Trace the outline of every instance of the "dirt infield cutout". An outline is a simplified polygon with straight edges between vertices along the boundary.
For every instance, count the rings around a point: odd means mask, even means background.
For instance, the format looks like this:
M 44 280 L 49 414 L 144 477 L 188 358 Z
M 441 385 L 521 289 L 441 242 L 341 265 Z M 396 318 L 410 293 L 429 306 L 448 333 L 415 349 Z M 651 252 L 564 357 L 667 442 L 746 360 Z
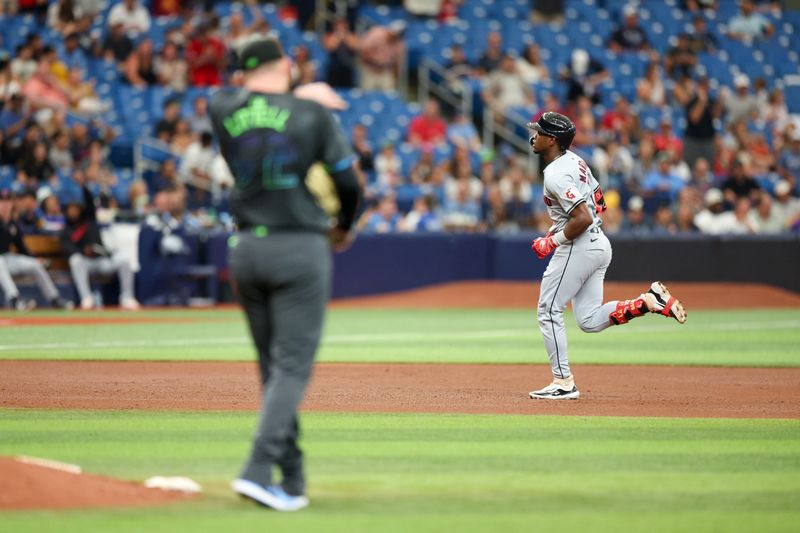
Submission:
M 147 488 L 140 484 L 90 474 L 68 472 L 60 469 L 22 462 L 11 457 L 0 457 L 0 510 L 65 509 L 111 507 L 134 507 L 164 504 L 187 500 L 193 496 L 180 492 Z

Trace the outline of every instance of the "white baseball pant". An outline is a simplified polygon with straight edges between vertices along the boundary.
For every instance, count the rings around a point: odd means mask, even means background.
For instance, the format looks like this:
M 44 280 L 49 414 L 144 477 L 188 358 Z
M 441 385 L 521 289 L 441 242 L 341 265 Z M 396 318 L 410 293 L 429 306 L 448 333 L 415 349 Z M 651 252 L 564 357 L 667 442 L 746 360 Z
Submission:
M 41 263 L 36 258 L 29 256 L 11 253 L 5 253 L 0 256 L 0 284 L 7 299 L 19 297 L 19 291 L 12 277 L 23 275 L 32 275 L 41 291 L 49 302 L 60 296 L 52 280 Z

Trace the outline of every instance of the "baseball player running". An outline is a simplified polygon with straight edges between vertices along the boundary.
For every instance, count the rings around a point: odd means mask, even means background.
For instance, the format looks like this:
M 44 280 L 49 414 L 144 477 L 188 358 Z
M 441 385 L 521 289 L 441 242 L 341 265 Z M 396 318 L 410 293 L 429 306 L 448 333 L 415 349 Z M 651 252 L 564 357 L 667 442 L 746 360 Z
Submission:
M 212 98 L 210 106 L 213 130 L 236 183 L 230 197 L 239 232 L 231 238 L 229 255 L 232 274 L 258 353 L 263 389 L 262 410 L 251 453 L 240 476 L 231 484 L 234 492 L 277 511 L 294 511 L 307 506 L 302 453 L 298 445 L 298 408 L 310 376 L 321 333 L 331 276 L 330 237 L 335 247 L 348 243 L 360 193 L 351 148 L 332 114 L 318 103 L 289 95 L 291 64 L 276 39 L 263 39 L 247 44 L 239 54 L 244 87 L 219 90 Z M 331 231 L 328 217 L 316 203 L 304 180 L 311 166 L 319 162 L 327 167 L 341 206 L 337 226 Z M 281 484 L 273 482 L 273 467 L 281 470 Z
M 553 255 L 542 279 L 538 307 L 538 320 L 554 377 L 550 385 L 530 393 L 532 399 L 577 399 L 580 395 L 568 362 L 568 352 L 563 313 L 570 300 L 580 329 L 585 332 L 597 333 L 613 325 L 621 325 L 648 312 L 674 317 L 681 325 L 686 321 L 686 313 L 681 303 L 659 282 L 653 282 L 649 290 L 632 300 L 603 302 L 603 280 L 612 258 L 611 244 L 602 231 L 598 213 L 606 209 L 600 186 L 585 161 L 569 149 L 576 132 L 574 124 L 568 117 L 555 112 L 546 112 L 536 121 L 527 124 L 533 131 L 529 141 L 534 152 L 542 156 L 544 164 L 544 200 L 553 223 L 547 234 L 534 240 L 531 247 L 540 259 Z

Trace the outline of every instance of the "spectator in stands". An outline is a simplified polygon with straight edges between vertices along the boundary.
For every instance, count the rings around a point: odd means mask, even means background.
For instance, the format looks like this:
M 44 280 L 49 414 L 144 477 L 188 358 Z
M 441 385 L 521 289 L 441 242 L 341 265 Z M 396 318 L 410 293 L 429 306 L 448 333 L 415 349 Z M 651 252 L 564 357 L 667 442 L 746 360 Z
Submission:
M 164 87 L 180 93 L 184 92 L 187 88 L 188 66 L 185 60 L 181 57 L 179 47 L 174 43 L 167 40 L 162 48 L 161 53 L 156 56 L 154 60 L 154 72 L 158 83 Z
M 763 112 L 763 118 L 766 123 L 767 127 L 774 131 L 783 131 L 789 121 L 789 111 L 785 100 L 785 96 L 783 90 L 779 88 L 775 88 L 770 92 L 765 106 Z
M 716 37 L 708 29 L 705 17 L 698 15 L 693 18 L 693 30 L 690 35 L 690 48 L 695 54 L 700 53 L 711 53 L 715 52 L 719 46 Z
M 704 12 L 704 11 L 712 15 L 718 10 L 718 0 L 682 0 L 681 4 L 683 9 L 698 16 Z
M 102 141 L 98 139 L 92 139 L 89 145 L 88 154 L 81 164 L 81 168 L 83 172 L 83 181 L 100 185 L 105 190 L 117 183 L 117 178 L 113 167 L 108 159 L 109 151 Z
M 749 43 L 757 39 L 766 38 L 770 38 L 774 33 L 774 27 L 763 15 L 757 12 L 751 0 L 741 0 L 740 7 L 740 14 L 732 18 L 729 23 L 728 30 L 730 37 Z
M 71 69 L 69 75 L 68 81 L 64 88 L 70 103 L 70 110 L 82 114 L 95 115 L 100 114 L 106 111 L 110 108 L 110 104 L 99 99 L 94 90 L 94 85 L 93 80 L 89 81 L 83 81 L 83 73 L 78 69 Z
M 481 210 L 479 201 L 471 192 L 471 183 L 460 179 L 456 180 L 451 192 L 446 196 L 444 222 L 445 226 L 455 229 L 463 229 L 472 230 L 476 228 L 481 220 Z
M 651 230 L 646 218 L 644 210 L 644 202 L 642 198 L 638 196 L 632 196 L 628 202 L 628 208 L 623 221 L 620 227 L 620 233 L 640 236 L 649 234 Z
M 74 69 L 76 68 L 82 71 L 87 71 L 88 67 L 88 62 L 85 51 L 80 46 L 79 35 L 76 33 L 71 33 L 65 37 L 63 49 L 59 57 L 68 69 Z
M 352 130 L 352 143 L 353 149 L 358 159 L 360 171 L 367 173 L 371 172 L 375 169 L 373 148 L 367 137 L 367 128 L 362 124 L 355 124 Z
M 78 31 L 84 31 L 88 25 L 82 23 L 83 15 L 80 5 L 72 0 L 59 0 L 50 4 L 47 13 L 47 23 L 49 27 L 63 35 Z
M 487 75 L 499 68 L 504 55 L 503 46 L 503 42 L 501 33 L 497 31 L 491 31 L 487 36 L 487 47 L 479 59 L 476 68 L 480 75 Z
M 45 108 L 50 107 L 55 108 L 66 109 L 70 106 L 69 98 L 63 89 L 60 82 L 50 73 L 50 62 L 42 60 L 39 64 L 37 71 L 25 84 L 22 91 L 32 106 L 39 108 Z
M 442 222 L 436 211 L 436 198 L 432 195 L 423 195 L 417 197 L 414 201 L 412 208 L 403 219 L 400 225 L 401 230 L 405 232 L 435 232 L 440 231 L 444 228 Z
M 404 34 L 405 30 L 405 23 L 401 21 L 395 21 L 389 26 L 375 25 L 362 36 L 359 43 L 360 73 L 360 87 L 365 90 L 395 90 L 400 59 L 405 50 Z
M 179 176 L 182 183 L 186 185 L 187 191 L 190 196 L 190 205 L 199 205 L 206 206 L 210 204 L 212 184 L 209 172 L 216 153 L 213 147 L 213 135 L 209 132 L 202 132 L 199 140 L 191 144 L 183 155 L 179 169 Z
M 692 49 L 689 35 L 685 33 L 680 33 L 677 38 L 677 43 L 669 49 L 664 59 L 667 74 L 672 78 L 676 79 L 693 72 L 698 63 L 697 55 Z
M 22 299 L 12 277 L 25 274 L 33 276 L 41 292 L 54 308 L 72 309 L 71 303 L 61 298 L 52 280 L 46 271 L 42 263 L 31 255 L 23 239 L 23 233 L 15 216 L 13 203 L 5 190 L 0 196 L 0 287 L 3 291 L 8 306 L 13 309 L 23 311 L 35 307 L 35 301 Z
M 533 200 L 533 190 L 532 185 L 526 176 L 525 169 L 520 165 L 516 164 L 512 164 L 505 170 L 498 183 L 499 189 L 502 197 L 508 208 L 508 203 L 517 203 L 528 204 L 528 216 L 530 213 L 530 205 Z
M 148 37 L 139 42 L 134 52 L 129 55 L 124 66 L 124 73 L 126 81 L 133 86 L 140 89 L 156 84 L 157 79 L 152 41 Z
M 775 186 L 774 191 L 775 197 L 775 201 L 772 209 L 779 213 L 781 218 L 784 222 L 784 226 L 787 230 L 800 219 L 800 199 L 792 196 L 792 186 L 787 180 L 780 180 Z
M 158 172 L 154 175 L 151 182 L 152 188 L 149 189 L 150 194 L 154 196 L 156 192 L 167 189 L 182 186 L 178 176 L 176 160 L 172 158 L 166 159 L 160 164 Z
M 488 228 L 495 232 L 509 234 L 519 232 L 519 226 L 510 216 L 507 210 L 498 185 L 494 184 L 487 189 L 487 201 L 485 219 Z
M 570 64 L 563 71 L 561 76 L 567 83 L 567 102 L 574 103 L 582 96 L 586 96 L 595 104 L 600 102 L 599 87 L 610 75 L 601 62 L 590 56 L 586 50 L 580 49 L 574 49 L 571 54 Z
M 380 152 L 375 159 L 375 168 L 377 175 L 377 184 L 384 189 L 390 189 L 401 184 L 403 180 L 401 174 L 401 162 L 394 149 L 394 142 L 386 140 L 383 144 Z
M 447 124 L 441 116 L 439 102 L 430 97 L 424 104 L 423 112 L 412 119 L 409 124 L 408 135 L 408 140 L 413 146 L 420 147 L 427 144 L 434 145 L 445 142 L 447 137 Z
M 640 136 L 638 116 L 633 112 L 629 103 L 625 97 L 621 95 L 616 98 L 614 107 L 605 113 L 601 121 L 601 130 L 610 136 L 618 138 L 625 137 L 632 140 L 638 140 Z
M 592 153 L 592 165 L 596 177 L 604 188 L 611 187 L 620 188 L 629 183 L 632 177 L 634 169 L 634 159 L 629 149 L 612 138 L 607 141 L 604 146 L 601 146 Z
M 741 158 L 736 158 L 731 167 L 729 177 L 722 183 L 721 187 L 725 200 L 733 206 L 738 198 L 749 198 L 754 201 L 757 199 L 760 193 L 760 187 L 756 181 L 746 173 L 746 169 Z
M 359 41 L 357 35 L 351 31 L 347 19 L 343 17 L 335 18 L 332 27 L 324 36 L 322 44 L 328 54 L 328 64 L 325 78 L 328 84 L 334 87 L 348 88 L 354 85 L 354 76 L 356 61 L 356 56 L 359 45 Z
M 800 127 L 796 127 L 788 133 L 788 143 L 781 151 L 777 162 L 778 174 L 795 189 L 800 181 Z
M 709 162 L 703 157 L 696 159 L 693 167 L 689 185 L 704 194 L 709 189 L 714 186 L 716 180 L 714 175 L 711 171 Z
M 629 4 L 623 8 L 624 22 L 613 31 L 610 37 L 608 44 L 609 49 L 617 53 L 625 51 L 640 51 L 647 50 L 650 48 L 648 37 L 644 29 L 638 24 L 637 8 L 633 5 Z
M 714 137 L 717 132 L 713 121 L 721 116 L 721 106 L 711 95 L 709 81 L 706 76 L 702 76 L 699 80 L 694 94 L 686 107 L 687 124 L 684 137 L 684 159 L 691 167 L 697 159 L 702 157 L 708 160 L 714 160 Z
M 659 153 L 656 158 L 657 165 L 655 169 L 645 176 L 642 186 L 643 191 L 652 194 L 666 194 L 672 199 L 676 198 L 679 191 L 685 186 L 685 182 L 672 172 L 671 165 L 671 155 L 668 153 Z
M 29 188 L 25 188 L 16 196 L 14 210 L 16 224 L 22 234 L 33 234 L 38 233 L 41 223 L 39 216 L 37 196 L 35 190 Z
M 531 19 L 536 24 L 544 22 L 549 23 L 561 24 L 564 19 L 565 0 L 531 0 Z
M 226 199 L 230 190 L 235 184 L 235 180 L 226 161 L 220 153 L 216 153 L 211 165 L 209 172 L 209 176 L 211 183 L 211 193 L 213 205 L 218 206 L 222 201 Z
M 446 78 L 449 86 L 456 94 L 460 94 L 463 90 L 460 83 L 473 75 L 473 68 L 466 55 L 463 46 L 457 44 L 453 44 L 450 49 L 450 56 L 445 67 L 446 69 Z
M 55 133 L 51 147 L 48 154 L 49 161 L 56 171 L 65 172 L 69 172 L 74 166 L 74 160 L 69 148 L 70 140 L 68 132 L 63 130 Z
M 222 85 L 222 73 L 225 67 L 226 53 L 224 44 L 218 37 L 214 36 L 208 23 L 202 23 L 197 29 L 194 37 L 189 44 L 186 50 L 186 58 L 189 68 L 189 80 L 192 85 L 201 87 Z
M 478 203 L 482 197 L 483 191 L 483 183 L 474 175 L 471 167 L 466 165 L 460 165 L 453 168 L 454 176 L 447 178 L 444 185 L 445 207 L 452 206 L 454 202 L 459 203 L 466 201 L 473 202 Z M 466 190 L 466 197 L 461 199 L 460 195 L 462 189 Z
M 682 158 L 683 154 L 683 141 L 675 133 L 673 128 L 671 116 L 666 112 L 661 118 L 659 130 L 655 135 L 653 141 L 657 152 L 667 151 L 673 153 L 677 158 Z
M 667 103 L 665 86 L 663 82 L 661 68 L 658 62 L 653 61 L 647 64 L 645 74 L 641 79 L 637 80 L 636 90 L 638 103 L 647 106 L 662 107 Z
M 449 142 L 458 147 L 464 147 L 473 152 L 479 152 L 482 147 L 480 138 L 477 130 L 472 122 L 466 114 L 458 111 L 447 128 L 447 138 Z
M 120 305 L 123 309 L 134 310 L 138 309 L 139 305 L 134 296 L 134 274 L 130 261 L 120 256 L 111 254 L 103 245 L 96 217 L 96 210 L 92 194 L 83 182 L 79 182 L 83 192 L 83 203 L 69 203 L 65 209 L 66 225 L 60 236 L 62 248 L 69 262 L 72 277 L 78 291 L 81 309 L 88 310 L 94 308 L 95 304 L 89 281 L 89 275 L 97 273 L 110 274 L 117 271 L 120 284 Z
M 65 219 L 58 198 L 49 187 L 41 187 L 36 195 L 39 201 L 40 207 L 41 232 L 47 234 L 58 235 L 63 229 L 65 225 Z
M 524 81 L 517 68 L 516 62 L 512 56 L 505 54 L 502 59 L 499 68 L 491 73 L 486 81 L 482 94 L 483 98 L 495 114 L 495 120 L 502 121 L 507 110 L 514 107 L 535 106 L 534 94 L 529 85 Z
M 785 229 L 785 221 L 782 216 L 780 209 L 774 209 L 772 199 L 766 191 L 760 191 L 757 198 L 748 214 L 748 223 L 755 233 L 760 234 L 777 234 L 782 233 Z
M 156 124 L 154 131 L 156 137 L 163 142 L 170 143 L 172 135 L 174 134 L 176 125 L 180 118 L 181 106 L 180 99 L 173 98 L 166 101 L 162 118 Z
M 3 130 L 5 141 L 3 151 L 6 155 L 6 157 L 20 145 L 22 141 L 24 131 L 28 124 L 33 119 L 30 110 L 26 105 L 25 98 L 22 93 L 13 93 L 9 99 L 7 105 L 0 110 L 0 130 Z
M 114 60 L 118 63 L 124 63 L 133 51 L 134 47 L 133 41 L 125 32 L 125 26 L 121 20 L 110 24 L 110 29 L 96 55 L 101 56 L 108 61 Z
M 48 145 L 44 142 L 38 142 L 35 146 L 33 151 L 24 158 L 20 167 L 21 172 L 24 173 L 26 185 L 35 189 L 49 181 L 55 174 L 55 169 L 48 159 Z
M 412 167 L 409 178 L 411 183 L 415 185 L 421 185 L 428 182 L 435 168 L 434 155 L 434 151 L 432 145 L 425 145 L 422 150 L 422 154 Z
M 308 47 L 304 45 L 300 45 L 295 47 L 292 64 L 291 77 L 291 82 L 293 87 L 299 85 L 315 82 L 317 78 L 316 66 L 314 61 L 312 61 Z
M 750 82 L 749 78 L 746 74 L 740 73 L 733 78 L 735 91 L 731 92 L 726 90 L 722 92 L 722 101 L 726 116 L 726 121 L 729 125 L 739 121 L 749 121 L 755 114 L 758 109 L 758 105 L 755 96 L 749 92 Z
M 116 24 L 122 24 L 123 30 L 130 38 L 135 38 L 149 31 L 151 24 L 150 16 L 146 8 L 139 4 L 137 0 L 121 0 L 123 1 L 113 6 L 109 12 L 108 17 L 108 23 L 110 27 Z
M 393 233 L 397 231 L 402 221 L 402 219 L 398 212 L 398 209 L 395 197 L 391 194 L 387 194 L 382 197 L 375 211 L 368 216 L 362 230 L 367 233 Z
M 91 139 L 88 128 L 85 124 L 79 122 L 74 124 L 70 130 L 70 149 L 73 159 L 76 163 L 80 163 L 88 156 Z
M 10 64 L 10 73 L 12 78 L 23 84 L 36 72 L 37 66 L 37 62 L 34 57 L 33 49 L 29 43 L 24 43 L 18 46 L 14 57 Z
M 655 235 L 673 235 L 677 233 L 678 229 L 674 219 L 672 210 L 668 204 L 662 204 L 657 207 L 653 217 L 652 233 Z
M 228 28 L 223 37 L 224 44 L 229 51 L 234 54 L 252 40 L 257 37 L 255 35 L 257 28 L 263 24 L 266 24 L 266 33 L 269 34 L 271 29 L 264 19 L 260 9 L 256 2 L 246 2 L 249 4 L 252 21 L 248 27 L 245 24 L 243 13 L 239 8 L 232 11 L 228 21 Z
M 186 119 L 180 118 L 176 123 L 174 132 L 171 137 L 170 147 L 172 152 L 179 155 L 183 155 L 191 144 L 195 142 L 199 135 L 193 132 L 189 123 Z M 211 130 L 205 130 L 210 133 Z
M 194 98 L 192 106 L 192 112 L 187 118 L 188 123 L 191 131 L 198 135 L 204 132 L 211 132 L 212 130 L 210 117 L 208 114 L 208 100 L 206 96 L 202 95 L 199 95 Z
M 520 57 L 516 59 L 517 68 L 523 80 L 528 84 L 540 83 L 549 79 L 549 71 L 547 66 L 542 59 L 540 49 L 538 45 L 534 43 L 529 43 L 524 49 Z

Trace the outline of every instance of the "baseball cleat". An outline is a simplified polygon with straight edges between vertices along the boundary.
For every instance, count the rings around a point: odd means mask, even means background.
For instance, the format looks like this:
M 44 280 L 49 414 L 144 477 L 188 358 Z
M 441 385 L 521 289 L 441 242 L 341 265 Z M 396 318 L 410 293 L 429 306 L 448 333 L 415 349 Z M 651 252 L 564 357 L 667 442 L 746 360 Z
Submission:
M 308 506 L 309 502 L 308 498 L 304 496 L 292 496 L 288 494 L 279 486 L 274 485 L 265 487 L 245 479 L 237 479 L 232 482 L 231 487 L 235 492 L 263 506 L 277 511 L 286 512 L 290 512 L 299 510 Z
M 682 304 L 679 300 L 672 296 L 666 286 L 660 282 L 657 281 L 652 283 L 648 292 L 643 295 L 650 311 L 674 318 L 681 324 L 686 323 L 687 314 Z
M 574 383 L 574 379 L 570 377 L 565 379 L 554 378 L 553 382 L 545 388 L 530 392 L 529 396 L 533 399 L 566 400 L 571 399 L 578 399 L 581 394 Z

